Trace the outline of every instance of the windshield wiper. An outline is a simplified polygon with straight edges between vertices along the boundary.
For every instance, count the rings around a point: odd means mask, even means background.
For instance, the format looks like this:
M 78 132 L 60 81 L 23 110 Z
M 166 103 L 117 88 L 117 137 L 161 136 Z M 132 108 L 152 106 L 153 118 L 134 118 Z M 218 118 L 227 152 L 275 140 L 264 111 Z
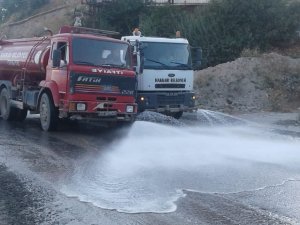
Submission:
M 85 61 L 74 61 L 75 64 L 81 65 L 85 65 L 96 66 L 94 63 Z
M 145 58 L 145 60 L 153 62 L 159 64 L 163 66 L 168 67 L 168 65 L 159 61 L 153 60 L 154 59 Z
M 177 65 L 182 66 L 183 66 L 190 69 L 191 67 L 191 66 L 183 63 L 172 61 L 169 62 Z

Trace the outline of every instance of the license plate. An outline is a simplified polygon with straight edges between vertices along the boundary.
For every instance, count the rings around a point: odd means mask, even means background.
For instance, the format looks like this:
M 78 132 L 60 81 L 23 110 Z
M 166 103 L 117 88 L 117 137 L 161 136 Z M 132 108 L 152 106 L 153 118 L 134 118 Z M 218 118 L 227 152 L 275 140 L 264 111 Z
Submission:
M 115 111 L 100 111 L 102 112 L 98 112 L 98 116 L 116 116 L 117 114 L 117 112 Z
M 179 94 L 178 93 L 170 92 L 165 94 L 167 95 L 165 96 L 178 96 Z

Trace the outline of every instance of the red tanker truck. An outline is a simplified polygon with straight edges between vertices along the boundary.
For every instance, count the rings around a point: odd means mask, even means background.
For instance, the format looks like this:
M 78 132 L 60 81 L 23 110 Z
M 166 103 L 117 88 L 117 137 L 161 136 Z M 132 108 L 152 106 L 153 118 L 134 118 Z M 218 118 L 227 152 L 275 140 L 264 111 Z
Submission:
M 0 107 L 1 117 L 5 120 L 23 121 L 26 117 L 28 112 L 40 114 L 41 128 L 46 131 L 55 130 L 60 118 L 79 119 L 97 121 L 133 121 L 137 111 L 137 106 L 135 102 L 136 77 L 131 65 L 130 48 L 128 43 L 105 36 L 108 32 L 104 33 L 93 29 L 65 26 L 60 29 L 59 34 L 42 37 L 5 40 L 0 40 Z

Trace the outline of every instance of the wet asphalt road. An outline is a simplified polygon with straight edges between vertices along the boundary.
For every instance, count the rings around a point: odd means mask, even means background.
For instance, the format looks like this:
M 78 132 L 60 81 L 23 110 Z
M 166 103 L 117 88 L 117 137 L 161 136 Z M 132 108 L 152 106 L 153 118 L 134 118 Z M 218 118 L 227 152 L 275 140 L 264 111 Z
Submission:
M 75 197 L 69 197 L 61 192 L 61 186 L 77 168 L 79 160 L 88 155 L 91 158 L 104 154 L 110 146 L 122 139 L 126 139 L 129 128 L 107 129 L 101 126 L 64 123 L 57 132 L 51 133 L 41 132 L 38 118 L 27 118 L 24 123 L 8 123 L 0 118 L 0 224 L 26 224 L 30 225 L 35 224 L 97 224 L 101 225 L 128 224 L 168 225 L 214 224 L 300 224 L 300 167 L 273 163 L 255 162 L 246 162 L 247 166 L 243 167 L 243 173 L 238 174 L 231 167 L 221 168 L 227 171 L 223 173 L 213 172 L 217 178 L 211 181 L 204 172 L 198 177 L 194 177 L 196 183 L 202 181 L 206 183 L 202 189 L 206 191 L 193 191 L 187 188 L 183 192 L 184 197 L 178 198 L 175 202 L 177 209 L 166 213 L 155 213 L 151 212 L 131 213 L 118 212 L 117 210 L 98 207 L 88 202 L 80 201 Z M 295 118 L 273 115 L 265 117 L 261 115 L 255 116 L 246 116 L 261 123 L 262 121 L 272 123 L 274 132 L 295 139 L 300 138 L 300 129 Z M 274 180 L 266 185 L 260 185 L 256 188 L 250 188 L 251 184 L 247 179 L 248 174 L 253 179 L 259 171 L 266 174 L 259 175 L 259 179 Z M 185 117 L 180 121 L 191 126 L 194 122 L 189 117 Z M 228 191 L 218 191 L 218 187 L 229 185 Z M 238 184 L 230 182 L 233 176 L 238 177 Z M 231 186 L 237 186 L 236 191 L 231 191 Z M 249 188 L 245 188 L 248 182 Z

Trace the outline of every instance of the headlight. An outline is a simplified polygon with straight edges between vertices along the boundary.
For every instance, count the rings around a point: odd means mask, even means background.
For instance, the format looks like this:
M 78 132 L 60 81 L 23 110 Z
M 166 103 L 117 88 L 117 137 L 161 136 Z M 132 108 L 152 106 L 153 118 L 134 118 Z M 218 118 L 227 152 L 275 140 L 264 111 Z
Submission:
M 85 111 L 86 109 L 86 104 L 84 103 L 77 103 L 76 107 L 77 111 Z
M 133 113 L 134 111 L 134 106 L 128 105 L 127 104 L 126 111 L 128 113 Z

